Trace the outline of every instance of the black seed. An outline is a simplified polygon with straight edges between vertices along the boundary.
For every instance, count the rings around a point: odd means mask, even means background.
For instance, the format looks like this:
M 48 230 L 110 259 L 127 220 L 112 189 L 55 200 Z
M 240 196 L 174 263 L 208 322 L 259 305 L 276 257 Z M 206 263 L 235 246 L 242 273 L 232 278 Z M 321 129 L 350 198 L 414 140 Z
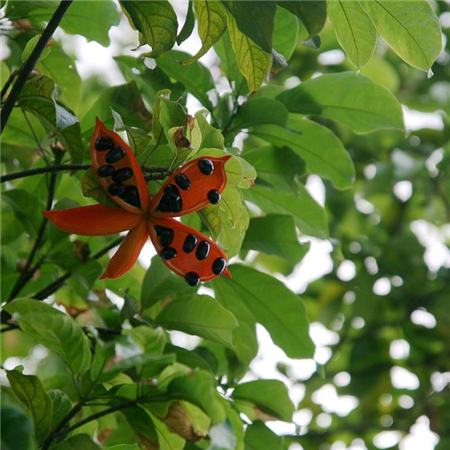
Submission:
M 95 143 L 95 147 L 97 151 L 103 151 L 111 149 L 113 146 L 113 141 L 110 137 L 106 136 L 101 136 L 103 137 L 98 138 Z
M 195 254 L 197 259 L 200 260 L 206 259 L 208 255 L 210 250 L 210 245 L 207 241 L 203 240 L 198 245 Z
M 125 155 L 125 150 L 120 147 L 115 147 L 113 148 L 106 154 L 105 159 L 107 163 L 112 164 L 122 159 Z
M 224 258 L 220 257 L 213 262 L 212 266 L 212 270 L 215 275 L 220 275 L 225 269 L 227 265 L 227 261 Z
M 124 190 L 123 194 L 120 195 L 121 199 L 135 207 L 140 207 L 141 205 L 138 192 L 136 187 L 134 186 L 124 186 L 125 190 Z
M 160 256 L 165 260 L 169 260 L 175 258 L 177 254 L 176 249 L 172 247 L 165 247 L 167 248 L 163 248 L 160 252 Z
M 172 242 L 174 237 L 174 233 L 172 229 L 156 225 L 155 228 L 159 241 L 160 245 L 163 247 L 169 247 Z
M 133 176 L 133 171 L 129 168 L 122 168 L 120 169 L 115 171 L 115 172 L 112 176 L 113 181 L 117 182 L 121 182 L 125 181 L 129 179 Z
M 183 251 L 186 253 L 191 253 L 194 249 L 198 241 L 197 237 L 195 235 L 191 234 L 190 234 L 186 236 L 183 246 Z
M 209 200 L 211 204 L 216 204 L 220 201 L 221 197 L 221 196 L 218 190 L 212 189 L 214 190 L 210 190 L 207 195 L 208 199 Z
M 114 167 L 111 165 L 104 165 L 100 167 L 99 167 L 97 171 L 98 175 L 101 177 L 108 177 L 114 174 Z
M 157 208 L 159 211 L 166 212 L 180 212 L 182 208 L 182 201 L 181 196 L 173 197 L 174 196 L 164 194 L 161 199 Z
M 183 190 L 187 190 L 191 186 L 191 182 L 188 177 L 184 174 L 182 173 L 180 173 L 175 176 L 175 181 L 178 186 Z
M 126 190 L 126 188 L 124 185 L 116 184 L 112 184 L 108 186 L 108 191 L 111 195 L 116 196 L 120 196 L 124 194 Z
M 179 196 L 180 196 L 179 190 L 178 189 L 175 185 L 171 184 L 170 184 L 166 186 L 164 190 L 165 195 L 175 198 Z
M 199 275 L 197 273 L 193 272 L 189 272 L 185 275 L 185 279 L 189 286 L 195 287 L 199 283 L 200 279 Z
M 212 174 L 214 170 L 214 165 L 212 161 L 208 159 L 200 159 L 198 162 L 198 166 L 200 170 L 203 174 L 208 175 Z

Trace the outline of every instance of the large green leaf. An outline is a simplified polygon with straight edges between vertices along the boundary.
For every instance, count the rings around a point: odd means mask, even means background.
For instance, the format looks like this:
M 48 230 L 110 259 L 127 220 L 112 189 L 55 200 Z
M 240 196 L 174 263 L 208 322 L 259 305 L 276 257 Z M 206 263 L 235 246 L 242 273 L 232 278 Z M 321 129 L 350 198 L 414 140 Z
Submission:
M 299 40 L 299 23 L 296 17 L 287 10 L 283 8 L 277 7 L 274 21 L 273 44 L 274 50 L 283 55 L 288 61 L 294 52 Z
M 226 12 L 223 5 L 218 1 L 198 0 L 194 0 L 194 10 L 197 17 L 198 29 L 198 33 L 202 42 L 202 46 L 198 52 L 191 58 L 198 59 L 206 53 L 220 38 L 226 29 L 227 21 L 226 16 Z
M 305 256 L 309 249 L 309 244 L 300 244 L 297 237 L 294 220 L 291 216 L 276 214 L 270 214 L 263 217 L 259 217 L 251 219 L 249 228 L 247 232 L 242 248 L 248 250 L 255 250 L 263 252 L 269 255 L 274 255 L 282 257 L 292 265 L 296 264 Z
M 157 323 L 169 329 L 174 329 L 215 341 L 227 346 L 232 346 L 232 335 L 233 329 L 237 327 L 238 323 L 233 315 L 212 298 L 206 295 L 198 295 L 194 294 L 186 297 L 182 297 L 178 300 L 173 301 L 166 305 L 156 318 Z
M 258 380 L 245 383 L 238 384 L 234 390 L 232 396 L 236 400 L 243 400 L 254 404 L 265 413 L 285 421 L 290 422 L 294 411 L 294 406 L 289 398 L 287 389 L 284 383 L 278 380 Z
M 81 328 L 71 317 L 47 304 L 36 300 L 25 298 L 19 298 L 6 305 L 5 310 L 14 315 L 21 329 L 24 333 L 29 335 L 38 343 L 40 343 L 61 356 L 75 374 L 83 374 L 90 367 L 91 356 L 88 341 Z
M 309 120 L 296 115 L 291 114 L 285 127 L 273 125 L 258 126 L 253 128 L 252 132 L 276 146 L 288 146 L 300 156 L 305 162 L 308 170 L 330 180 L 337 188 L 348 188 L 353 182 L 355 176 L 353 162 L 340 141 L 328 128 Z
M 25 415 L 21 409 L 11 404 L 5 404 L 4 400 L 0 411 L 1 429 L 2 430 L 0 443 L 2 450 L 14 450 L 18 449 L 25 450 L 32 450 L 34 447 L 32 436 L 33 436 L 33 425 L 30 419 Z
M 112 0 L 92 1 L 73 1 L 62 19 L 60 25 L 63 30 L 70 34 L 79 34 L 83 36 L 88 40 L 94 40 L 105 46 L 109 46 L 110 40 L 108 34 L 111 27 L 119 24 L 120 16 Z M 45 23 L 48 22 L 58 6 L 58 2 L 52 1 L 28 1 L 14 0 L 8 1 L 6 15 L 11 20 L 27 19 L 38 28 L 43 28 Z M 94 16 L 97 20 L 91 20 Z
M 258 180 L 269 184 L 279 189 L 297 192 L 297 188 L 298 184 L 296 180 L 299 176 L 303 175 L 305 171 L 305 166 L 302 159 L 288 147 L 276 148 L 270 145 L 259 145 L 245 151 L 243 155 L 247 161 L 254 166 L 258 174 Z
M 287 107 L 290 112 L 319 115 L 338 121 L 360 133 L 366 133 L 380 129 L 386 128 L 403 129 L 403 117 L 401 107 L 398 101 L 391 92 L 362 75 L 351 72 L 344 72 L 340 73 L 323 75 L 317 78 L 307 81 L 292 89 L 285 91 L 277 97 Z
M 277 100 L 265 97 L 252 97 L 240 107 L 234 118 L 231 126 L 228 130 L 229 132 L 246 128 L 258 125 L 269 124 L 276 124 L 280 126 L 284 126 L 288 117 L 288 112 L 285 106 Z
M 245 199 L 253 202 L 265 212 L 292 215 L 303 234 L 320 237 L 328 237 L 328 231 L 327 220 L 323 209 L 310 195 L 303 185 L 299 184 L 297 190 L 298 193 L 285 192 L 257 185 L 245 192 Z
M 79 162 L 83 161 L 84 147 L 81 136 L 80 125 L 76 116 L 71 112 L 55 100 L 55 85 L 53 80 L 45 76 L 35 75 L 28 80 L 20 94 L 18 101 L 18 105 L 25 110 L 30 112 L 36 116 L 46 129 L 53 132 L 71 155 L 72 162 Z
M 52 448 L 52 450 L 102 450 L 96 443 L 94 443 L 88 434 L 77 434 L 66 439 L 62 442 Z
M 140 32 L 140 42 L 142 45 L 146 44 L 150 45 L 152 49 L 151 56 L 156 57 L 171 49 L 175 43 L 177 34 L 177 17 L 172 7 L 169 2 L 165 0 L 143 1 L 128 0 L 119 2 L 135 28 Z
M 146 108 L 135 82 L 131 82 L 126 84 L 110 87 L 103 90 L 98 98 L 81 120 L 83 132 L 86 136 L 90 136 L 94 130 L 96 117 L 100 118 L 108 128 L 113 128 L 113 118 L 111 108 L 121 116 L 126 118 L 126 125 L 144 128 L 148 128 L 151 121 L 151 116 Z
M 274 18 L 276 6 L 273 0 L 244 2 L 235 0 L 224 0 L 223 3 L 233 18 L 236 26 L 239 31 L 244 34 L 258 47 L 266 53 L 272 52 L 272 39 Z
M 425 0 L 399 1 L 374 0 L 361 3 L 369 15 L 378 31 L 383 38 L 401 58 L 414 67 L 426 71 L 430 68 L 442 49 L 441 31 L 438 19 L 429 3 Z
M 215 85 L 209 70 L 199 62 L 195 61 L 190 64 L 186 65 L 180 63 L 191 56 L 184 52 L 172 50 L 157 58 L 157 64 L 160 69 L 170 77 L 182 83 L 190 93 L 196 97 L 204 106 L 210 110 L 212 109 L 212 104 L 207 95 L 208 91 L 215 89 Z
M 246 372 L 249 362 L 256 356 L 258 349 L 258 345 L 256 335 L 256 321 L 254 316 L 250 310 L 240 298 L 235 293 L 232 283 L 227 282 L 223 277 L 219 277 L 213 283 L 216 299 L 235 315 L 238 321 L 238 326 L 233 331 L 233 350 L 241 363 L 243 368 L 241 372 Z
M 8 379 L 15 394 L 21 402 L 25 405 L 32 415 L 36 437 L 40 442 L 46 437 L 50 430 L 52 422 L 52 403 L 50 398 L 45 391 L 39 379 L 33 375 L 24 375 L 17 370 L 6 371 Z
M 371 58 L 375 49 L 377 37 L 377 32 L 371 20 L 364 11 L 358 1 L 350 1 L 336 0 L 328 3 L 328 16 L 334 28 L 339 43 L 345 51 L 349 59 L 359 68 L 365 65 Z
M 271 53 L 264 50 L 245 34 L 240 31 L 234 18 L 229 13 L 227 19 L 229 35 L 239 69 L 247 81 L 250 92 L 254 92 L 260 87 L 268 72 L 271 64 Z
M 276 2 L 281 7 L 285 8 L 298 17 L 302 22 L 308 31 L 310 35 L 315 35 L 320 32 L 325 24 L 327 16 L 327 4 L 326 0 L 316 0 L 312 1 L 308 0 L 280 0 Z
M 215 388 L 215 382 L 213 377 L 210 373 L 197 369 L 185 375 L 178 376 L 171 381 L 167 389 L 167 394 L 174 399 L 182 399 L 194 404 L 201 408 L 211 419 L 213 423 L 221 423 L 225 418 L 225 411 L 218 393 Z
M 234 296 L 236 300 L 245 303 L 246 307 L 252 312 L 256 320 L 268 330 L 274 342 L 284 350 L 289 357 L 296 358 L 311 358 L 315 349 L 308 332 L 309 326 L 304 306 L 301 299 L 276 279 L 270 276 L 251 268 L 239 265 L 232 265 L 230 269 L 233 276 L 233 280 L 221 279 L 219 285 L 219 290 L 223 289 L 220 284 L 227 284 L 227 295 Z
M 277 435 L 272 431 L 263 423 L 258 421 L 253 423 L 247 427 L 245 434 L 245 446 L 246 450 L 282 450 L 285 448 L 283 444 L 283 438 Z
M 190 292 L 191 288 L 187 285 L 183 278 L 176 275 L 172 272 L 164 265 L 159 256 L 156 256 L 152 258 L 150 266 L 145 275 L 142 285 L 140 302 L 143 310 L 145 310 L 161 300 L 172 300 L 179 294 L 184 292 Z
M 60 423 L 64 417 L 68 414 L 71 408 L 71 402 L 68 396 L 64 391 L 57 389 L 53 389 L 48 391 L 48 395 L 51 400 L 52 406 L 52 419 L 51 421 L 52 429 L 56 428 Z

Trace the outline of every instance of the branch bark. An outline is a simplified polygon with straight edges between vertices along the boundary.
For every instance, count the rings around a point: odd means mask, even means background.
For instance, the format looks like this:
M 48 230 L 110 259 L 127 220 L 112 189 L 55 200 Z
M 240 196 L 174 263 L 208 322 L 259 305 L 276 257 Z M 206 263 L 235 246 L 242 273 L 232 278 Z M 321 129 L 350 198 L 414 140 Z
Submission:
M 62 0 L 46 27 L 32 52 L 22 67 L 1 111 L 2 112 L 0 120 L 0 133 L 2 133 L 8 121 L 9 117 L 18 98 L 30 74 L 34 68 L 42 52 L 56 29 L 73 0 Z

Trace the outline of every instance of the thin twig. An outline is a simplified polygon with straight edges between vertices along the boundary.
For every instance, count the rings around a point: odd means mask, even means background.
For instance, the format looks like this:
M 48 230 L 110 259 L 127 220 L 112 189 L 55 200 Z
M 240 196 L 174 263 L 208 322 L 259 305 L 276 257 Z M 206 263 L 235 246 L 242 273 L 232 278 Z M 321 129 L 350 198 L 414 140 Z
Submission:
M 32 267 L 33 260 L 41 246 L 43 244 L 44 236 L 47 226 L 48 220 L 44 217 L 43 217 L 35 242 L 30 253 L 23 269 L 18 279 L 12 289 L 7 301 L 8 302 L 17 296 L 23 288 L 33 276 L 36 271 L 43 262 L 45 258 L 41 258 L 38 264 Z M 47 210 L 51 209 L 54 197 L 57 173 L 53 172 L 50 179 L 47 198 L 46 207 Z M 63 154 L 59 152 L 56 157 L 56 161 L 58 163 Z
M 43 300 L 58 290 L 62 286 L 64 285 L 65 281 L 71 277 L 73 272 L 68 271 L 67 272 L 45 287 L 35 294 L 32 298 L 39 300 Z M 103 248 L 93 255 L 91 259 L 97 259 L 104 255 L 110 250 L 116 246 L 119 245 L 123 238 L 119 238 L 114 241 Z
M 86 170 L 90 168 L 92 164 L 65 164 L 61 165 L 54 165 L 45 167 L 23 170 L 23 171 L 7 174 L 0 177 L 0 183 L 1 183 L 39 174 L 49 173 L 63 171 L 67 171 Z M 156 178 L 149 178 L 152 179 L 161 179 L 158 177 L 167 176 L 169 173 L 168 169 L 163 167 L 143 167 L 143 172 L 151 174 L 147 176 L 151 177 L 154 173 Z
M 3 132 L 13 108 L 30 74 L 34 68 L 41 54 L 63 17 L 73 0 L 63 0 L 60 4 L 51 18 L 32 52 L 22 67 L 12 88 L 4 104 L 2 111 L 0 122 L 0 133 Z

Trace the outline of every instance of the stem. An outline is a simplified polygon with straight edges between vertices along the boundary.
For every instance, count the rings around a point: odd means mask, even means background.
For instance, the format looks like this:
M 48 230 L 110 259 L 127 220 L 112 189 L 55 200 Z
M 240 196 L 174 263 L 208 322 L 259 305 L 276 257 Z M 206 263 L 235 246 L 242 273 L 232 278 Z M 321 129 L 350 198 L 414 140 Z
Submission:
M 0 183 L 1 183 L 39 174 L 66 171 L 86 170 L 90 168 L 92 164 L 65 164 L 61 165 L 56 165 L 38 168 L 30 169 L 18 172 L 7 174 L 0 177 Z M 149 175 L 150 179 L 160 179 L 160 177 L 165 177 L 168 172 L 168 168 L 160 167 L 143 167 L 142 169 L 145 173 L 152 174 L 156 174 L 153 176 Z
M 42 52 L 50 39 L 73 0 L 62 0 L 46 27 L 32 52 L 22 67 L 14 84 L 5 102 L 2 112 L 0 126 L 0 133 L 3 132 L 13 108 L 29 76 L 36 64 Z
M 8 302 L 15 298 L 32 277 L 36 271 L 41 265 L 45 258 L 40 258 L 39 262 L 32 268 L 32 264 L 35 256 L 42 244 L 44 239 L 44 235 L 47 227 L 48 220 L 44 217 L 41 223 L 35 242 L 24 267 L 18 279 L 12 289 L 7 301 Z M 50 179 L 47 198 L 46 207 L 47 210 L 51 209 L 54 197 L 57 174 L 53 172 Z M 57 163 L 63 155 L 60 152 L 56 157 Z
M 52 443 L 59 433 L 76 414 L 80 411 L 83 406 L 83 402 L 79 401 L 59 423 L 55 428 L 48 436 L 44 442 L 41 448 L 42 450 L 46 450 L 50 447 Z

